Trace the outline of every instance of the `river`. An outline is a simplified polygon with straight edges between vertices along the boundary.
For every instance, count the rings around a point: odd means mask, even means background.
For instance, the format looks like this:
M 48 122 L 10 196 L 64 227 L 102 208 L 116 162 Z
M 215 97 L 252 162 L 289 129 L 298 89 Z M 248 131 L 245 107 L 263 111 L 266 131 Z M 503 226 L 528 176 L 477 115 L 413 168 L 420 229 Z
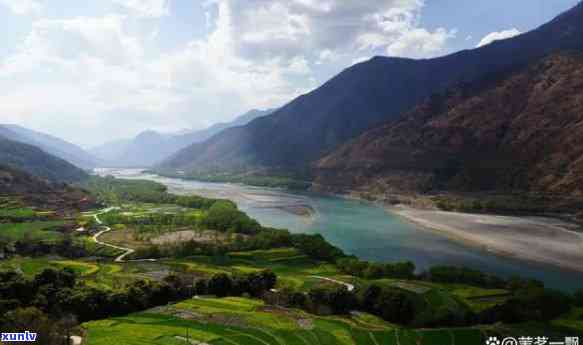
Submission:
M 98 175 L 108 174 L 121 178 L 154 180 L 167 186 L 170 192 L 178 194 L 195 194 L 211 197 L 225 198 L 235 201 L 241 209 L 265 226 L 285 228 L 295 233 L 320 233 L 330 242 L 349 254 L 353 254 L 365 260 L 388 262 L 410 260 L 415 263 L 419 271 L 438 264 L 461 265 L 477 269 L 504 277 L 518 276 L 534 278 L 544 281 L 546 286 L 568 291 L 583 287 L 583 273 L 561 269 L 554 266 L 534 263 L 494 254 L 484 249 L 468 246 L 440 235 L 436 232 L 420 228 L 386 211 L 383 207 L 367 202 L 310 193 L 298 193 L 281 190 L 235 184 L 211 183 L 162 177 L 150 174 L 145 174 L 135 169 L 98 169 Z M 302 216 L 285 209 L 299 206 L 314 209 L 314 214 L 310 217 Z

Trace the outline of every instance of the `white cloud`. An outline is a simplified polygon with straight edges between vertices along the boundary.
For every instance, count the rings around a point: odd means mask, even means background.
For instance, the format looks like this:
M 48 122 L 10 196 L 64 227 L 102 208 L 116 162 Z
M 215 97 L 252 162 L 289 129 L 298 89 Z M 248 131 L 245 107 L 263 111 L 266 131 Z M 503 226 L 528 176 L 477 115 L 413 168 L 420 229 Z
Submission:
M 316 62 L 316 64 L 322 64 L 334 62 L 338 60 L 340 55 L 336 52 L 329 49 L 325 49 L 320 52 L 320 53 Z
M 14 14 L 22 15 L 31 14 L 36 14 L 42 11 L 43 7 L 38 1 L 32 0 L 0 0 L 0 5 L 3 5 L 10 9 Z
M 113 2 L 142 17 L 160 17 L 164 16 L 169 15 L 169 5 L 168 0 L 112 0 Z
M 392 56 L 420 58 L 433 56 L 442 52 L 446 46 L 448 40 L 455 37 L 457 33 L 456 29 L 450 30 L 443 28 L 438 28 L 432 32 L 419 26 L 420 9 L 423 3 L 417 3 L 417 8 L 413 2 L 409 7 L 391 8 L 384 12 L 376 13 L 367 17 L 367 20 L 380 30 L 371 30 L 360 35 L 357 39 L 358 46 L 360 51 L 385 47 L 385 54 Z
M 238 53 L 245 57 L 269 59 L 275 56 L 284 56 L 290 58 L 300 55 L 317 57 L 324 50 L 354 54 L 354 50 L 369 51 L 370 55 L 385 53 L 409 57 L 427 57 L 443 52 L 449 39 L 455 36 L 455 31 L 439 28 L 431 31 L 421 27 L 420 22 L 421 11 L 424 6 L 424 0 L 368 0 L 350 1 L 330 0 L 326 1 L 300 0 L 287 1 L 281 0 L 266 1 L 262 0 L 214 0 L 215 4 L 219 3 L 229 7 L 233 12 L 240 14 L 232 19 L 232 24 L 235 30 L 234 43 Z
M 500 40 L 511 38 L 515 36 L 520 35 L 521 33 L 518 29 L 514 28 L 511 29 L 497 32 L 493 32 L 487 35 L 483 38 L 482 39 L 477 46 L 477 47 L 481 47 L 489 44 L 495 41 Z
M 318 0 L 207 0 L 201 9 L 206 18 L 197 24 L 211 31 L 206 35 L 179 42 L 164 51 L 159 47 L 166 33 L 156 20 L 138 20 L 169 15 L 167 0 L 113 0 L 121 12 L 102 16 L 84 16 L 62 19 L 40 19 L 33 22 L 31 30 L 15 53 L 0 60 L 0 114 L 7 114 L 24 124 L 35 124 L 76 141 L 93 143 L 104 140 L 101 133 L 105 131 L 111 136 L 127 136 L 145 128 L 162 129 L 193 127 L 224 120 L 252 108 L 264 108 L 278 106 L 312 89 L 346 66 L 379 54 L 414 57 L 428 57 L 442 52 L 455 31 L 439 28 L 431 31 L 419 26 L 422 0 Z M 91 126 L 102 130 L 83 131 Z

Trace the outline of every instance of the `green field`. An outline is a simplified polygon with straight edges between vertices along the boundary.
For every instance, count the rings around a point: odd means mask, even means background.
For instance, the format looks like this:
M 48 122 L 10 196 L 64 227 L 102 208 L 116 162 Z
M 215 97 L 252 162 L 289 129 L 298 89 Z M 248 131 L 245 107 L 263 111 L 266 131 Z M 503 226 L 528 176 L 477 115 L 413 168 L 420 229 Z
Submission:
M 352 345 L 418 345 L 479 344 L 482 340 L 482 332 L 478 329 L 408 330 L 396 328 L 367 314 L 361 314 L 350 317 L 327 317 L 315 316 L 298 310 L 269 308 L 264 306 L 262 302 L 243 298 L 198 298 L 124 317 L 85 323 L 84 327 L 90 345 L 112 344 L 128 345 L 139 344 L 186 344 L 186 335 L 194 344 L 201 342 L 217 345 L 333 345 L 337 344 Z
M 348 316 L 317 316 L 301 310 L 266 306 L 263 301 L 245 298 L 214 298 L 207 295 L 170 305 L 154 308 L 144 312 L 85 323 L 83 327 L 87 344 L 186 344 L 185 337 L 212 345 L 320 345 L 336 344 L 353 345 L 416 345 L 481 344 L 484 334 L 535 334 L 544 329 L 549 335 L 561 328 L 568 334 L 583 328 L 583 309 L 578 309 L 549 325 L 525 324 L 510 326 L 497 325 L 471 328 L 449 329 L 408 329 L 399 327 L 367 313 L 356 312 Z M 17 268 L 30 277 L 48 267 L 59 268 L 68 267 L 75 271 L 86 285 L 115 290 L 138 279 L 149 279 L 158 280 L 173 272 L 181 274 L 191 273 L 207 277 L 217 273 L 243 273 L 270 267 L 278 272 L 280 286 L 293 286 L 308 289 L 319 284 L 331 284 L 312 278 L 315 274 L 353 282 L 360 286 L 371 282 L 342 275 L 332 265 L 319 263 L 298 257 L 298 252 L 291 248 L 234 253 L 224 257 L 194 257 L 178 260 L 164 260 L 157 262 L 136 262 L 120 264 L 108 262 L 81 261 L 53 258 L 14 258 L 0 263 L 0 269 Z M 505 290 L 490 290 L 457 285 L 384 279 L 373 282 L 384 284 L 416 294 L 435 310 L 463 311 L 472 306 L 472 298 L 493 296 L 504 294 Z
M 41 240 L 46 241 L 54 241 L 62 238 L 62 233 L 55 230 L 65 223 L 62 221 L 43 221 L 45 222 L 17 223 L 0 224 L 0 238 L 8 239 L 10 241 L 26 240 L 35 241 Z

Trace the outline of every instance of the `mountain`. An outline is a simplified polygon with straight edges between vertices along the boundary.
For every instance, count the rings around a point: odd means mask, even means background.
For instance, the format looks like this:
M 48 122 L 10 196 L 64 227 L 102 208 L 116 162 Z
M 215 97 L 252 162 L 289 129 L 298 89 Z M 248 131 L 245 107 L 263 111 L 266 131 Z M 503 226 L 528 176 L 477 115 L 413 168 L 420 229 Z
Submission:
M 96 147 L 89 149 L 89 152 L 96 157 L 103 161 L 105 165 L 111 165 L 111 162 L 116 160 L 120 155 L 121 153 L 125 152 L 132 141 L 132 139 L 121 139 L 119 140 L 111 141 Z
M 316 185 L 330 189 L 356 189 L 381 194 L 406 191 L 421 192 L 431 190 L 443 190 L 467 192 L 482 191 L 532 191 L 583 198 L 583 93 L 583 53 L 561 53 L 544 58 L 525 67 L 493 75 L 472 83 L 459 85 L 440 94 L 435 94 L 402 118 L 366 132 L 317 162 Z
M 252 171 L 269 169 L 276 171 L 307 171 L 313 163 L 345 142 L 387 121 L 396 119 L 431 95 L 463 82 L 468 82 L 511 67 L 523 65 L 557 51 L 576 50 L 583 48 L 583 3 L 535 30 L 510 39 L 498 41 L 476 49 L 463 51 L 440 58 L 418 60 L 384 57 L 376 57 L 366 62 L 352 66 L 312 92 L 297 98 L 271 115 L 252 121 L 246 126 L 228 129 L 204 142 L 191 145 L 163 163 L 162 168 L 201 172 L 224 171 Z
M 158 163 L 184 148 L 194 143 L 204 141 L 225 129 L 232 127 L 244 125 L 256 118 L 270 114 L 274 110 L 252 110 L 239 116 L 230 122 L 215 124 L 208 128 L 203 130 L 191 131 L 184 131 L 174 134 L 164 134 L 153 131 L 146 131 L 141 133 L 133 139 L 120 140 L 104 144 L 91 150 L 91 153 L 105 161 L 109 166 L 134 167 L 148 167 Z
M 62 159 L 49 154 L 35 146 L 8 139 L 4 136 L 5 130 L 0 130 L 0 165 L 5 166 L 9 166 L 26 172 L 30 174 L 47 180 L 53 182 L 75 182 L 80 181 L 89 176 L 83 170 Z
M 178 136 L 175 137 L 177 142 L 182 145 L 181 149 L 192 144 L 205 141 L 224 130 L 233 127 L 243 126 L 255 119 L 261 117 L 266 116 L 274 112 L 274 109 L 261 110 L 253 109 L 235 118 L 233 121 L 224 123 L 218 123 L 211 126 L 206 129 L 195 131 Z M 178 150 L 173 151 L 177 152 Z
M 63 159 L 83 169 L 94 169 L 97 165 L 97 159 L 79 147 L 75 145 L 53 136 L 35 131 L 16 125 L 0 125 L 0 134 L 9 139 L 27 144 L 33 145 L 38 147 L 50 154 Z

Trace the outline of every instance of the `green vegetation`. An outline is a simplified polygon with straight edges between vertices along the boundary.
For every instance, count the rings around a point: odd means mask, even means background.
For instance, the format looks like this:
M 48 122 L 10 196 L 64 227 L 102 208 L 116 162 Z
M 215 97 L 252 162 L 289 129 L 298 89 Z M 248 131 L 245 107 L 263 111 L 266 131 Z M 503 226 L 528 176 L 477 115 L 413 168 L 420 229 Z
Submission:
M 101 241 L 138 249 L 130 258 L 151 260 L 117 263 L 101 259 L 118 255 L 123 251 L 95 244 L 90 235 L 104 228 L 95 219 L 97 212 L 78 215 L 72 218 L 88 231 L 72 233 L 70 221 L 57 221 L 58 227 L 41 226 L 39 222 L 0 224 L 0 229 L 13 244 L 16 254 L 37 256 L 32 259 L 14 254 L 0 263 L 0 315 L 7 315 L 1 322 L 6 329 L 31 316 L 55 326 L 44 326 L 56 333 L 73 329 L 78 334 L 88 337 L 88 344 L 185 344 L 186 338 L 211 344 L 303 345 L 308 344 L 429 344 L 478 344 L 484 335 L 523 331 L 534 324 L 541 329 L 564 334 L 581 330 L 580 311 L 583 295 L 581 291 L 573 297 L 544 288 L 540 282 L 518 279 L 504 280 L 467 268 L 438 266 L 416 275 L 414 263 L 373 263 L 346 256 L 319 235 L 292 234 L 285 230 L 265 228 L 242 212 L 230 201 L 168 194 L 163 186 L 148 182 L 95 178 L 90 180 L 92 192 L 111 205 L 118 205 L 98 217 L 114 230 L 100 236 Z M 76 321 L 61 327 L 71 313 Z M 82 328 L 74 328 L 85 321 Z
M 433 196 L 429 198 L 435 206 L 442 210 L 475 213 L 514 214 L 542 214 L 550 212 L 571 213 L 572 211 L 580 208 L 580 201 L 576 198 L 572 198 L 561 195 L 554 194 L 517 192 L 513 194 L 500 194 L 492 193 L 488 194 L 482 193 L 479 195 L 448 194 Z
M 0 224 L 0 239 L 11 241 L 25 240 L 26 241 L 55 241 L 62 238 L 63 234 L 59 231 L 65 223 L 62 221 L 49 221 L 45 222 L 22 223 L 6 224 Z
M 131 180 L 117 179 L 113 177 L 104 177 L 92 176 L 81 185 L 86 188 L 101 201 L 107 204 L 119 206 L 125 203 L 135 203 L 176 204 L 184 207 L 206 209 L 210 208 L 217 200 L 195 196 L 181 196 L 169 194 L 165 186 L 155 182 L 143 180 Z
M 270 175 L 266 176 L 243 174 L 217 173 L 199 174 L 200 173 L 190 172 L 185 174 L 170 170 L 157 170 L 156 173 L 168 177 L 188 179 L 206 182 L 225 183 L 237 183 L 254 186 L 274 188 L 283 188 L 293 190 L 306 190 L 311 187 L 311 182 L 288 176 L 274 176 Z
M 335 317 L 317 316 L 293 309 L 276 309 L 267 307 L 261 302 L 244 298 L 227 298 L 221 299 L 204 297 L 128 316 L 100 321 L 95 321 L 84 324 L 90 345 L 107 344 L 113 342 L 121 344 L 184 344 L 187 336 L 193 342 L 205 342 L 211 344 L 264 345 L 268 344 L 287 345 L 373 345 L 420 344 L 434 345 L 465 344 L 470 345 L 482 343 L 482 333 L 480 329 L 404 330 L 382 322 L 367 313 L 358 313 L 352 316 Z

